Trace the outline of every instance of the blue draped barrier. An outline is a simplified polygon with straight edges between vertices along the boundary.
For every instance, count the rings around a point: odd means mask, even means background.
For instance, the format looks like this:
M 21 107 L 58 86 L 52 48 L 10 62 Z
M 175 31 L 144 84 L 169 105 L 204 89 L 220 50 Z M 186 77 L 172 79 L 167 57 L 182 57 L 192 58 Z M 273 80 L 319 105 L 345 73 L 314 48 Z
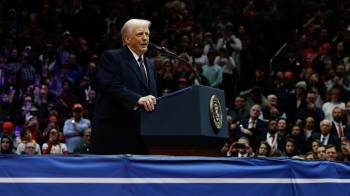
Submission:
M 285 159 L 240 159 L 193 157 L 149 156 L 82 156 L 78 157 L 18 156 L 1 156 L 0 161 L 0 195 L 44 195 L 57 196 L 80 195 L 88 196 L 97 195 L 101 196 L 110 195 L 150 195 L 154 196 L 163 195 L 169 196 L 190 195 L 210 196 L 223 195 L 281 195 L 285 196 L 300 195 L 350 195 L 350 164 L 346 163 L 309 161 L 310 162 Z

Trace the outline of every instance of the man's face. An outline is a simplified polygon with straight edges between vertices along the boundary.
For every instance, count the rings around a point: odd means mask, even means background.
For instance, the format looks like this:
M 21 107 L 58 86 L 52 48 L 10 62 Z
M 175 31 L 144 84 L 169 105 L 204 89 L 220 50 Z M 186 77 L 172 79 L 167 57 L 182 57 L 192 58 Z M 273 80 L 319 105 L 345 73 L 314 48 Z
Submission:
M 126 32 L 125 43 L 138 55 L 142 55 L 147 52 L 148 47 L 150 32 L 148 27 L 134 27 L 136 28 L 131 28 L 130 31 Z
M 336 161 L 337 157 L 337 152 L 335 148 L 336 147 L 334 147 L 326 149 L 326 156 L 328 161 Z
M 34 155 L 35 153 L 35 147 L 34 143 L 29 142 L 29 143 L 26 144 L 25 149 L 26 154 L 30 155 Z
M 278 122 L 278 130 L 285 130 L 287 125 L 285 120 L 284 119 L 280 119 Z
M 325 160 L 326 158 L 326 151 L 324 146 L 320 146 L 322 147 L 318 147 L 317 150 L 317 158 L 320 160 Z
M 241 97 L 236 97 L 235 102 L 234 101 L 235 108 L 239 109 L 243 107 L 245 103 L 245 100 Z
M 316 94 L 314 93 L 308 93 L 306 97 L 306 102 L 309 103 L 315 103 L 316 99 Z
M 277 105 L 277 99 L 273 97 L 271 97 L 267 99 L 267 102 L 268 106 L 272 107 L 276 107 Z
M 250 117 L 254 119 L 257 119 L 259 117 L 261 109 L 260 108 L 258 105 L 254 105 L 254 107 L 253 105 L 250 111 Z
M 340 122 L 342 117 L 342 110 L 339 108 L 335 108 L 333 111 L 332 116 L 333 114 L 333 118 L 336 122 Z
M 313 129 L 314 127 L 314 119 L 312 117 L 308 117 L 307 119 L 306 117 L 305 126 L 307 129 Z
M 320 125 L 320 132 L 324 135 L 328 135 L 326 134 L 330 133 L 331 129 L 332 128 L 330 124 L 325 122 L 322 122 Z
M 268 126 L 268 131 L 271 133 L 276 133 L 277 131 L 277 121 L 273 120 L 270 120 Z

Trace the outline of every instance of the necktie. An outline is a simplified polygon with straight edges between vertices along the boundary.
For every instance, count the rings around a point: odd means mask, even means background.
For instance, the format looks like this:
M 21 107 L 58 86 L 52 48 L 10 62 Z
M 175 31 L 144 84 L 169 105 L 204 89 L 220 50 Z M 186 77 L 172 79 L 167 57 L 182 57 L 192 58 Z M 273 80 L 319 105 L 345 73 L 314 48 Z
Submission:
M 272 141 L 271 142 L 274 147 L 275 137 L 275 135 L 270 136 L 272 137 Z
M 321 142 L 323 145 L 327 145 L 325 143 L 325 137 L 324 136 L 320 136 L 323 138 L 321 138 Z
M 147 84 L 148 84 L 148 80 L 145 67 L 144 62 L 142 57 L 140 56 L 138 60 L 141 71 L 142 74 Z
M 338 125 L 339 137 L 344 137 L 343 126 L 342 128 L 341 123 L 338 123 Z

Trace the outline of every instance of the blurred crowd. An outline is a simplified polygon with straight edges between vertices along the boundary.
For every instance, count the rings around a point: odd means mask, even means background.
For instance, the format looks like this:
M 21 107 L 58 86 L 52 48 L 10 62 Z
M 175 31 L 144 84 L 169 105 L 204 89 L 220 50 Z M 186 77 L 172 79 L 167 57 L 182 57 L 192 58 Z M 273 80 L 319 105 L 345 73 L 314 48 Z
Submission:
M 157 67 L 159 96 L 196 84 L 201 84 L 225 90 L 230 138 L 221 150 L 224 156 L 284 156 L 308 159 L 348 160 L 350 153 L 350 4 L 347 0 L 224 0 L 220 1 L 172 0 L 158 2 L 134 0 L 105 1 L 89 0 L 1 0 L 0 5 L 0 119 L 1 153 L 34 154 L 54 154 L 89 153 L 89 143 L 96 92 L 94 86 L 94 75 L 98 69 L 99 56 L 104 50 L 121 47 L 120 28 L 128 18 L 143 18 L 151 21 L 151 41 L 179 55 L 179 58 L 172 58 L 151 48 L 147 54 Z

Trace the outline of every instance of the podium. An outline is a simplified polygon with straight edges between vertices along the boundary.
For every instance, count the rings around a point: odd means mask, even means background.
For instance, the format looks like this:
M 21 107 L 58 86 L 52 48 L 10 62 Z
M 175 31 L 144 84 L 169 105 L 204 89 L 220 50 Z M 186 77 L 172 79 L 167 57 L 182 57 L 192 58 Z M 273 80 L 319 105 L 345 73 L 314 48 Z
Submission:
M 151 154 L 182 155 L 191 156 L 189 155 L 208 156 L 220 156 L 220 149 L 224 144 L 228 137 L 228 130 L 226 118 L 226 109 L 224 93 L 222 90 L 200 85 L 193 85 L 193 86 L 177 91 L 157 99 L 156 109 L 152 112 L 141 111 L 141 133 L 149 149 Z

